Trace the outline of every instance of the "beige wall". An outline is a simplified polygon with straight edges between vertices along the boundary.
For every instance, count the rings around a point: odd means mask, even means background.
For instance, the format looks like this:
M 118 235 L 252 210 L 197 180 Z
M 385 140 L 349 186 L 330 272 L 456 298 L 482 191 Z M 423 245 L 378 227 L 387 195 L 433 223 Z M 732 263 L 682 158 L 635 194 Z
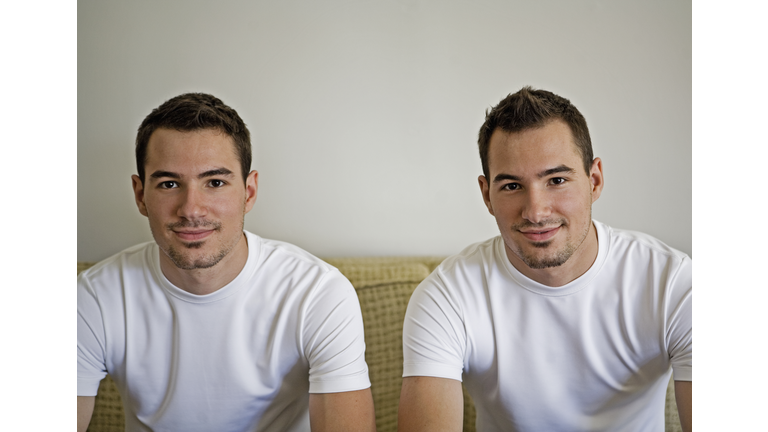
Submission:
M 482 204 L 476 178 L 481 171 L 475 145 L 484 110 L 524 85 L 549 89 L 572 100 L 588 120 L 597 157 L 602 157 L 607 186 L 594 208 L 594 217 L 616 227 L 645 231 L 691 254 L 691 2 L 645 1 L 322 1 L 253 2 L 155 1 L 110 2 L 81 0 L 78 6 L 78 260 L 99 260 L 138 242 L 152 240 L 146 221 L 135 209 L 129 178 L 134 172 L 133 143 L 137 126 L 153 107 L 182 92 L 201 91 L 215 94 L 238 111 L 253 132 L 254 168 L 260 171 L 259 199 L 246 220 L 246 228 L 262 236 L 292 242 L 320 256 L 451 254 L 498 233 L 495 223 Z

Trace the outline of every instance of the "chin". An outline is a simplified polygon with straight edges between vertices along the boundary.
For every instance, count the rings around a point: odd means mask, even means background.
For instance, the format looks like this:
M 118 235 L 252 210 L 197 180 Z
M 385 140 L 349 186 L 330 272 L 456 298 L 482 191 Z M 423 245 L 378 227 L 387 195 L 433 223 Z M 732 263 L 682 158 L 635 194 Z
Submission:
M 515 252 L 516 256 L 531 269 L 542 269 L 558 267 L 564 264 L 568 261 L 575 251 L 575 247 L 570 244 L 565 245 L 561 250 L 544 254 L 541 249 L 551 247 L 553 242 L 551 240 L 546 242 L 538 243 L 532 245 L 534 249 L 529 251 L 519 248 Z
M 558 256 L 555 257 L 551 257 L 540 259 L 533 260 L 529 259 L 525 259 L 521 258 L 528 267 L 532 269 L 541 269 L 557 267 L 564 265 L 568 258 L 563 259 Z
M 228 254 L 229 250 L 223 250 L 216 253 L 193 256 L 189 254 L 182 253 L 172 246 L 165 253 L 177 268 L 184 270 L 205 269 L 213 267 L 216 265 Z

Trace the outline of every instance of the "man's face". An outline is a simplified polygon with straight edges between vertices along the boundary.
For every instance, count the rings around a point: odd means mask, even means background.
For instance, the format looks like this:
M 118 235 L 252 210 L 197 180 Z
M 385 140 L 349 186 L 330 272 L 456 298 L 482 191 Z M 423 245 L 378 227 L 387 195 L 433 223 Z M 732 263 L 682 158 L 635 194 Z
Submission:
M 514 133 L 495 130 L 490 139 L 489 152 L 489 178 L 479 177 L 483 197 L 489 211 L 495 218 L 506 246 L 509 259 L 517 268 L 521 263 L 532 269 L 543 269 L 561 266 L 573 256 L 583 252 L 586 238 L 592 228 L 591 215 L 591 205 L 599 197 L 603 184 L 601 163 L 599 158 L 595 159 L 589 174 L 585 173 L 582 160 L 573 141 L 572 133 L 566 123 L 560 120 L 554 120 L 541 127 Z
M 185 132 L 168 129 L 158 129 L 151 135 L 148 145 L 144 184 L 137 176 L 133 176 L 133 186 L 139 211 L 148 218 L 154 239 L 164 253 L 163 260 L 169 260 L 178 268 L 188 270 L 213 267 L 236 248 L 247 251 L 240 242 L 243 237 L 244 216 L 252 207 L 255 201 L 257 188 L 257 172 L 251 172 L 244 185 L 239 162 L 232 138 L 225 133 L 212 129 Z

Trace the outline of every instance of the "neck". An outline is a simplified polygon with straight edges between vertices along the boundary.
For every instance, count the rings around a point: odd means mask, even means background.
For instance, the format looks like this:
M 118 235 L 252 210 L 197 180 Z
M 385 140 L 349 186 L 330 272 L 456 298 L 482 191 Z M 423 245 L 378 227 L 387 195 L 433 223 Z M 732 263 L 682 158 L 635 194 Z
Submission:
M 526 264 L 512 251 L 505 245 L 505 252 L 510 262 L 520 273 L 533 280 L 544 285 L 552 287 L 558 287 L 566 285 L 579 277 L 588 271 L 594 263 L 597 257 L 598 251 L 598 242 L 596 228 L 592 222 L 586 237 L 578 248 L 565 263 L 559 266 L 540 269 L 532 269 Z
M 191 294 L 202 295 L 210 294 L 217 291 L 228 284 L 238 276 L 246 264 L 248 256 L 248 247 L 247 240 L 244 233 L 233 249 L 220 261 L 211 268 L 187 270 L 178 268 L 164 252 L 160 251 L 160 267 L 166 278 L 175 286 Z

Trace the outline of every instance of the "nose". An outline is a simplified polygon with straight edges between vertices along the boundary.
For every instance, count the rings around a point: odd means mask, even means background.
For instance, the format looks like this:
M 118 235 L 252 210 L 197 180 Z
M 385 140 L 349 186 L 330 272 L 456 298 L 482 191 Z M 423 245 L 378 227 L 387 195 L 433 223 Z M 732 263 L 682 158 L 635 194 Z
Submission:
M 204 193 L 196 188 L 192 187 L 188 187 L 182 193 L 181 200 L 178 206 L 177 212 L 177 216 L 193 221 L 205 217 L 207 214 L 207 206 Z
M 524 206 L 522 212 L 522 217 L 532 223 L 539 223 L 547 219 L 551 214 L 551 202 L 545 191 L 534 189 L 529 189 L 526 194 Z

